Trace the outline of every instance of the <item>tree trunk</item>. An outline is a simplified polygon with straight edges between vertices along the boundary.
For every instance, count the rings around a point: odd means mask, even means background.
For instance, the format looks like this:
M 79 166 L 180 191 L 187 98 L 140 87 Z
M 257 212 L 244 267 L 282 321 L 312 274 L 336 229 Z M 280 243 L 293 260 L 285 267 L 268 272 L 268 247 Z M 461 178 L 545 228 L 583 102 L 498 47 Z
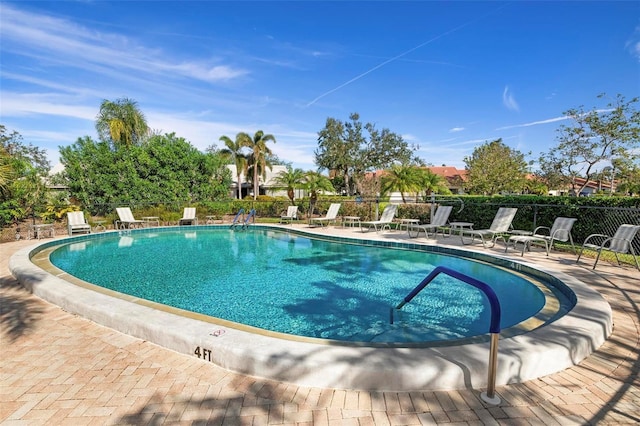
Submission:
M 352 186 L 351 188 L 350 181 L 348 171 L 345 171 L 343 175 L 344 184 L 348 195 L 350 196 L 353 195 Z
M 315 191 L 310 194 L 309 202 L 310 200 L 309 217 L 310 219 L 313 215 L 314 209 L 315 209 L 315 205 L 317 201 L 317 195 Z
M 259 179 L 257 172 L 257 167 L 256 169 L 254 165 L 254 194 L 253 199 L 256 201 L 259 190 L 258 177 Z

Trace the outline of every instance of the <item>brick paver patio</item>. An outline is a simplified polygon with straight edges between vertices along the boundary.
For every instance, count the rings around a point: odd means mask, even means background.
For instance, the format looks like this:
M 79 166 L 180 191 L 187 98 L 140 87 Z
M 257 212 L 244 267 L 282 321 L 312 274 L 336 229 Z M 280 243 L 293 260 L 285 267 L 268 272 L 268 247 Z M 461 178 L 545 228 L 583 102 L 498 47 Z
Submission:
M 600 292 L 613 307 L 614 332 L 602 347 L 578 365 L 556 374 L 519 384 L 498 387 L 497 391 L 502 401 L 498 406 L 488 406 L 479 397 L 480 390 L 421 392 L 378 392 L 307 388 L 232 373 L 205 362 L 114 331 L 64 311 L 31 295 L 19 286 L 8 270 L 8 259 L 13 252 L 34 242 L 0 243 L 0 324 L 2 331 L 0 362 L 0 421 L 1 425 L 195 424 L 253 425 L 257 424 L 374 425 L 446 424 L 453 425 L 529 425 L 640 424 L 640 329 L 640 273 L 627 264 L 622 268 L 602 263 L 594 274 L 587 264 L 575 265 L 575 255 L 554 253 L 547 259 L 542 252 L 527 253 L 527 260 L 551 265 L 588 283 Z M 359 232 L 338 228 L 323 232 Z M 503 246 L 491 250 L 503 255 Z M 456 238 L 443 241 L 455 245 Z

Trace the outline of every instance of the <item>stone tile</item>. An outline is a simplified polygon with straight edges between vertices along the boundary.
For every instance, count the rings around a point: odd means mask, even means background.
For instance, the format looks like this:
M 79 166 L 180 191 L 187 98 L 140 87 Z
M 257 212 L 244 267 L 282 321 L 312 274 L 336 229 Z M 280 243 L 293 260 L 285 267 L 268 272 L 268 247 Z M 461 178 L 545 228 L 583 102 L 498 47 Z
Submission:
M 22 424 L 113 424 L 132 423 L 209 424 L 386 425 L 405 424 L 525 425 L 640 424 L 640 367 L 637 361 L 640 350 L 639 321 L 636 308 L 640 303 L 640 294 L 630 277 L 640 277 L 636 271 L 603 264 L 595 274 L 588 267 L 562 262 L 562 253 L 551 259 L 533 252 L 527 259 L 591 280 L 594 287 L 605 294 L 614 311 L 614 333 L 604 345 L 578 365 L 558 373 L 523 383 L 498 387 L 498 394 L 503 399 L 499 406 L 488 406 L 479 399 L 477 390 L 406 392 L 377 392 L 308 388 L 235 374 L 199 360 L 114 331 L 68 313 L 23 291 L 8 273 L 8 259 L 15 250 L 29 246 L 32 242 L 0 243 L 0 295 L 27 303 L 38 317 L 33 326 L 15 339 L 8 341 L 0 322 L 3 349 L 0 358 L 0 421 L 3 425 Z M 437 244 L 456 243 L 451 239 Z

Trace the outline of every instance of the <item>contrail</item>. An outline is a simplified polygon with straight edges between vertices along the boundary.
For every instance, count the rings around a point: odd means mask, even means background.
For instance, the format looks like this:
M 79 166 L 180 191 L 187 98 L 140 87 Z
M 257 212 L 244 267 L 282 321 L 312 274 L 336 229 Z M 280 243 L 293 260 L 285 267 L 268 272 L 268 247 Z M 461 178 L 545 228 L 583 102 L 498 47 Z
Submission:
M 507 6 L 506 4 L 488 13 L 470 21 L 462 24 L 414 47 L 398 55 L 387 60 L 364 72 L 342 84 L 320 95 L 304 106 L 308 107 L 314 104 L 319 100 L 327 96 L 356 81 L 378 69 L 392 62 L 397 60 L 418 49 L 439 39 L 457 31 L 488 16 L 497 12 Z

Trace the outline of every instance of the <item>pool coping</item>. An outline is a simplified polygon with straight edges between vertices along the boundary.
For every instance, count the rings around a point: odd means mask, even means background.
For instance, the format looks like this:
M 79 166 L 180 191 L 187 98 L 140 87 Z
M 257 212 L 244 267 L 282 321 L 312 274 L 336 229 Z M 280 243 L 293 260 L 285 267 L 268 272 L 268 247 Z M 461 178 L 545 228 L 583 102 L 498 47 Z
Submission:
M 80 287 L 65 280 L 64 273 L 57 277 L 31 263 L 31 256 L 44 248 L 62 243 L 58 240 L 39 243 L 16 252 L 9 261 L 10 272 L 35 295 L 94 322 L 182 353 L 194 356 L 198 347 L 200 358 L 235 372 L 311 387 L 391 391 L 473 389 L 486 388 L 488 381 L 489 342 L 468 343 L 452 346 L 389 348 L 335 345 L 283 339 L 265 334 L 257 334 L 182 315 L 178 315 Z M 433 251 L 463 253 L 468 257 L 491 257 L 520 268 L 532 268 L 553 276 L 565 283 L 576 295 L 576 305 L 571 312 L 550 324 L 525 334 L 500 339 L 498 347 L 498 362 L 496 385 L 520 382 L 547 375 L 577 364 L 600 346 L 612 332 L 612 312 L 608 303 L 586 284 L 566 274 L 521 261 L 466 249 L 439 246 Z M 352 242 L 361 238 L 343 236 L 331 237 L 297 229 L 293 233 Z M 66 241 L 82 241 L 87 236 L 69 237 Z M 412 244 L 380 241 L 375 245 Z M 293 231 L 288 227 L 266 225 L 265 227 Z M 211 225 L 192 228 L 211 229 Z

